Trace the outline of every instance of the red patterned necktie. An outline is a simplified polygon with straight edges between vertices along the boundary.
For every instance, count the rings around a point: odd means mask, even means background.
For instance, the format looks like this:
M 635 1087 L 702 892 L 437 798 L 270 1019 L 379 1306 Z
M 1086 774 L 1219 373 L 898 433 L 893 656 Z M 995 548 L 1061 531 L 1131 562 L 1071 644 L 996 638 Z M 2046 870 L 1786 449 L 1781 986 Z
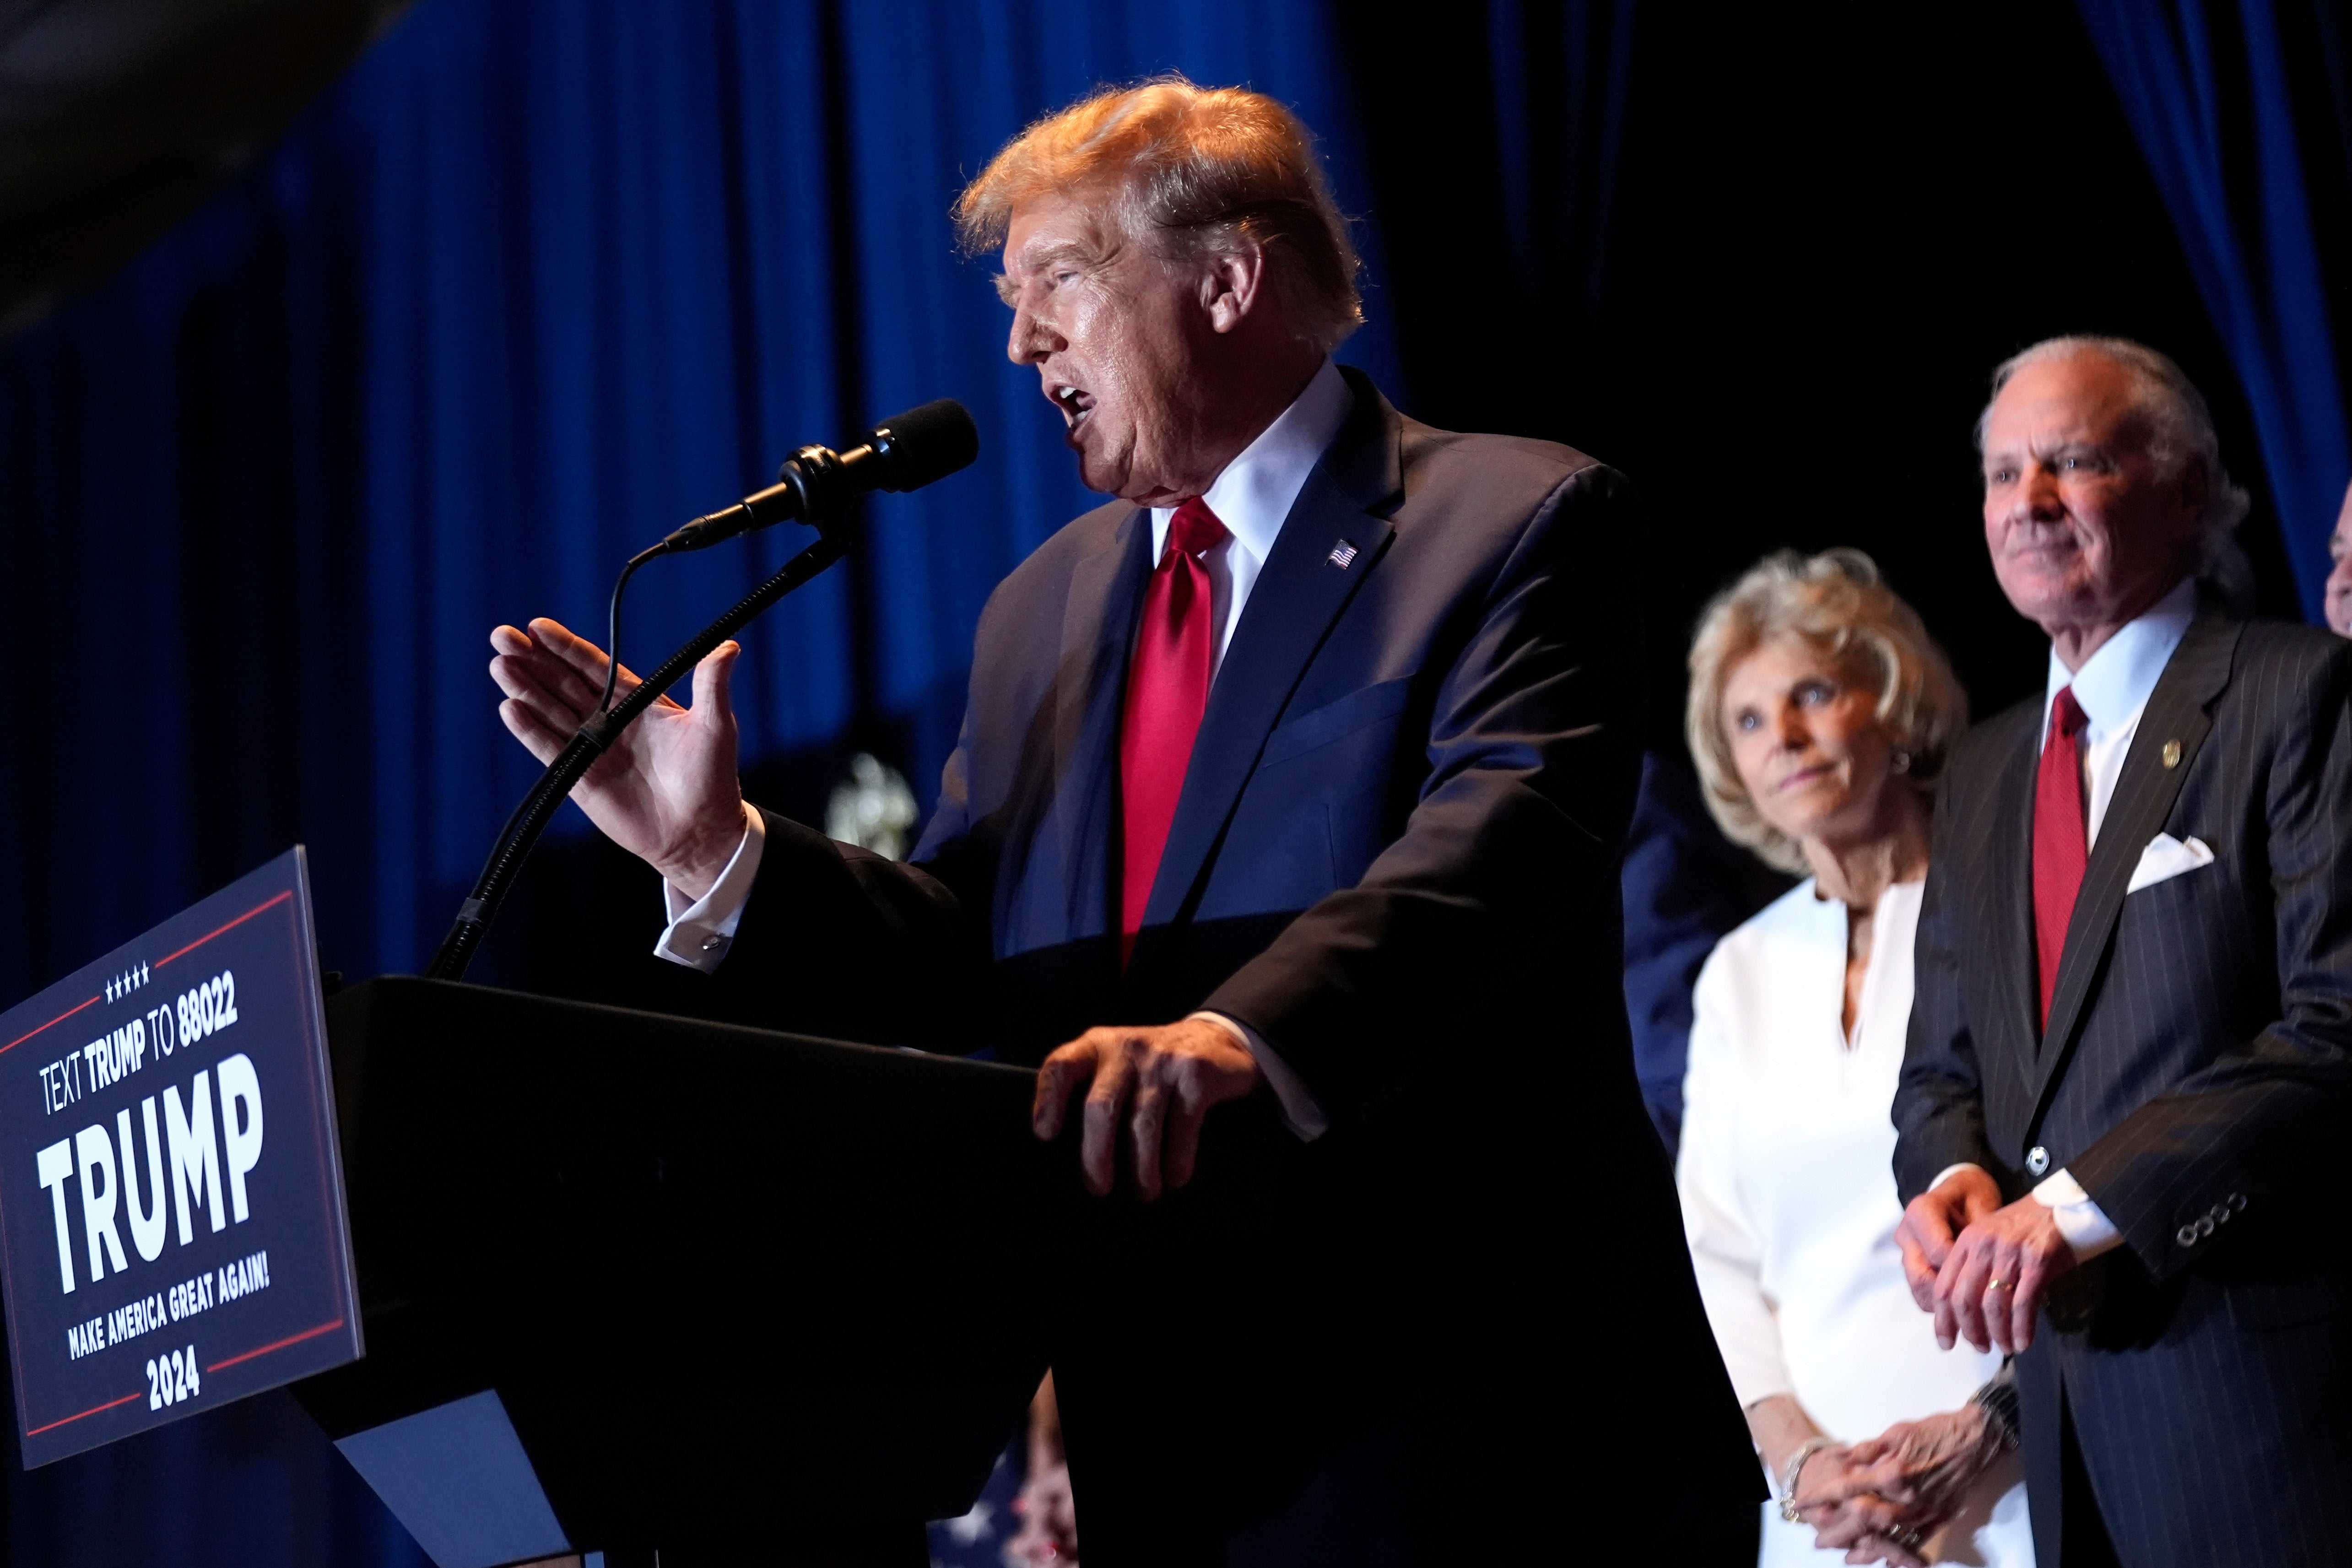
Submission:
M 1226 529 L 1197 497 L 1183 502 L 1172 515 L 1163 553 L 1150 581 L 1125 695 L 1120 737 L 1123 836 L 1121 943 L 1122 968 L 1132 952 L 1173 817 L 1210 687 L 1214 642 L 1210 581 L 1199 555 L 1228 536 Z
M 2069 687 L 2062 689 L 2052 704 L 2048 736 L 2041 755 L 2037 777 L 2033 826 L 2032 889 L 2039 974 L 2040 1021 L 2046 1027 L 2068 925 L 2087 866 L 2088 847 L 2083 780 L 2083 734 L 2088 721 Z

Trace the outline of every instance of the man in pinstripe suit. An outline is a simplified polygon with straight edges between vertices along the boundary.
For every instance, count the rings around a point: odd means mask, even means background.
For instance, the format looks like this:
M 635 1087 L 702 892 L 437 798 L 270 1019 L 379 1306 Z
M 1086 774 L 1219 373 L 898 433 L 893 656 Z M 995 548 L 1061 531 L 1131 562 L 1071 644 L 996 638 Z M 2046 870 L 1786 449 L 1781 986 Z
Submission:
M 1948 763 L 1916 945 L 1916 997 L 1895 1116 L 1906 1271 L 1940 1340 L 2015 1351 L 2030 1495 L 2042 1566 L 2352 1563 L 2352 1232 L 2334 1180 L 2352 1144 L 2352 647 L 2315 628 L 2237 621 L 2199 594 L 2197 569 L 2247 505 L 2223 473 L 2205 404 L 2168 358 L 2118 340 L 2054 339 L 2001 366 L 1980 427 L 1988 545 L 2004 593 L 2053 638 L 2048 690 L 1969 731 Z

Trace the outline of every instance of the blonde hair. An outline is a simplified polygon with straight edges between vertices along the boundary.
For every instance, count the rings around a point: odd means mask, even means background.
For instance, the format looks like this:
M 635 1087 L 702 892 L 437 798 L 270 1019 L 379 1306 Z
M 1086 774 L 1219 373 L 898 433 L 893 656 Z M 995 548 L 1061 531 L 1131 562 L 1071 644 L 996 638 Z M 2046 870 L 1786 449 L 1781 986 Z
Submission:
M 1884 584 L 1872 558 L 1856 549 L 1835 548 L 1810 557 L 1787 550 L 1768 556 L 1712 601 L 1700 617 L 1690 651 L 1685 732 L 1710 813 L 1727 836 L 1779 869 L 1801 874 L 1808 868 L 1796 841 L 1767 823 L 1738 775 L 1721 710 L 1724 688 L 1732 669 L 1765 642 L 1779 637 L 1797 637 L 1877 687 L 1876 720 L 1894 746 L 1909 756 L 1906 781 L 1924 790 L 1935 780 L 1953 742 L 1967 723 L 1967 700 L 1946 658 L 1914 610 Z
M 1003 147 L 961 195 L 952 210 L 961 247 L 971 256 L 1002 247 L 1016 205 L 1035 195 L 1103 186 L 1115 189 L 1118 215 L 1127 233 L 1169 256 L 1197 255 L 1250 241 L 1263 249 L 1270 281 L 1303 335 L 1329 350 L 1363 320 L 1356 279 L 1360 265 L 1305 125 L 1279 101 L 1243 88 L 1200 88 L 1180 75 L 1166 75 L 1130 87 L 1105 89 L 1031 125 Z

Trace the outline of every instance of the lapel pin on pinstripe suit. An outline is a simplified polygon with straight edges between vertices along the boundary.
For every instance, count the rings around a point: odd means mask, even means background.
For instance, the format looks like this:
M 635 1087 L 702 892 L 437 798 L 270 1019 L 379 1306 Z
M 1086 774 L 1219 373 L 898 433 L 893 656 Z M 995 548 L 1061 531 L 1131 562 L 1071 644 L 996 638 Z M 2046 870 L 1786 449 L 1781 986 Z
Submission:
M 2178 767 L 2183 752 L 2180 743 L 2177 739 L 2169 739 L 2164 744 L 2161 751 L 2160 758 L 2163 767 L 2168 770 Z
M 1358 554 L 1358 551 L 1351 542 L 1342 539 L 1332 549 L 1326 559 L 1343 571 L 1349 568 Z

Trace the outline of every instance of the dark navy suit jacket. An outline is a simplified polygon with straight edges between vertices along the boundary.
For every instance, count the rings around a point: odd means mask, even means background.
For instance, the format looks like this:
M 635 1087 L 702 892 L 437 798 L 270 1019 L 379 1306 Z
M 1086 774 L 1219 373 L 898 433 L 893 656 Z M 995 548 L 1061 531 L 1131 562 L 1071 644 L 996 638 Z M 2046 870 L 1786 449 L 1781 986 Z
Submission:
M 1971 730 L 1956 748 L 1940 790 L 1934 856 L 1919 921 L 1908 1051 L 1895 1107 L 1897 1184 L 1906 1202 L 1954 1162 L 1980 1163 L 2017 1199 L 2045 1172 L 2067 1169 L 2122 1232 L 2125 1244 L 2058 1281 L 2034 1347 L 2018 1363 L 2038 1560 L 2055 1568 L 2063 1504 L 2058 1419 L 2063 1394 L 2101 1514 L 2127 1563 L 2352 1563 L 2352 1260 L 2340 1179 L 2352 1119 L 2352 646 L 2313 628 L 2235 621 L 2208 607 L 2190 626 L 2150 694 L 2099 832 L 2067 933 L 2046 1032 L 2035 1028 L 2031 827 L 2043 702 L 2037 697 Z M 2158 831 L 2210 847 L 2212 863 L 2126 893 L 2141 852 Z
M 1612 1401 L 1602 1442 L 1546 1482 L 1590 1488 L 1617 1462 L 1656 1483 L 1636 1428 L 1678 1449 L 1676 1471 L 1744 1499 L 1755 1468 L 1692 1283 L 1667 1167 L 1634 1088 L 1622 998 L 1617 874 L 1637 758 L 1625 739 L 1637 640 L 1624 560 L 1632 524 L 1619 476 L 1561 446 L 1435 431 L 1399 416 L 1367 379 L 1349 372 L 1353 409 L 1286 520 L 1228 647 L 1206 709 L 1132 963 L 1118 963 L 1118 721 L 1127 662 L 1150 567 L 1149 512 L 1114 501 L 1058 531 L 999 587 L 981 618 L 965 725 L 913 866 L 891 867 L 775 818 L 757 887 L 718 984 L 769 1022 L 1034 1060 L 1091 1025 L 1165 1023 L 1205 1005 L 1251 1025 L 1298 1074 L 1332 1124 L 1308 1145 L 1280 1129 L 1267 1097 L 1212 1113 L 1200 1180 L 1157 1211 L 1098 1205 L 1118 1236 L 1087 1269 L 1055 1363 L 1094 1550 L 1119 1523 L 1189 1496 L 1247 1512 L 1253 1469 L 1274 1500 L 1368 1388 L 1410 1376 L 1480 1374 L 1530 1387 L 1605 1352 L 1641 1365 L 1649 1385 L 1630 1408 Z M 1160 1321 L 1249 1323 L 1201 1347 L 1186 1334 L 1132 1334 L 1137 1310 Z

